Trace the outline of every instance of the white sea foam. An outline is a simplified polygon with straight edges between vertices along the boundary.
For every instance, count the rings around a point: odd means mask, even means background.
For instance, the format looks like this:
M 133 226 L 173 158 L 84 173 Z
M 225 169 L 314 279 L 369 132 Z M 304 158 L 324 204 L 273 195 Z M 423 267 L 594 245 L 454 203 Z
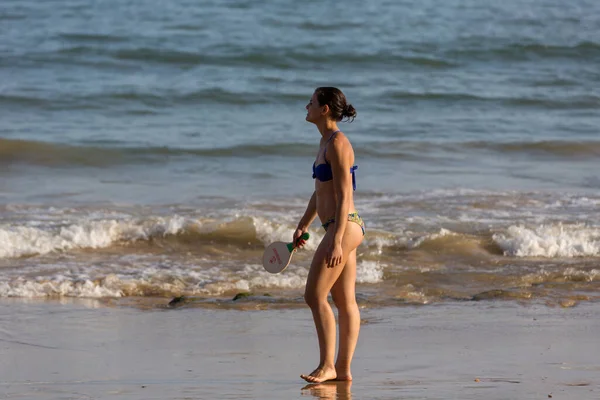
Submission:
M 404 195 L 396 194 L 374 196 L 362 201 L 360 208 L 368 209 L 370 215 L 366 215 L 367 225 L 382 230 L 395 231 L 413 229 L 415 225 L 428 230 L 436 229 L 440 226 L 465 225 L 478 229 L 489 227 L 501 227 L 510 224 L 524 223 L 528 224 L 569 223 L 582 222 L 600 224 L 600 218 L 596 208 L 600 201 L 600 197 L 573 193 L 553 194 L 542 192 L 494 192 L 463 190 L 459 189 L 409 193 Z
M 436 233 L 416 233 L 409 231 L 403 231 L 396 234 L 387 233 L 385 234 L 367 235 L 361 247 L 366 246 L 372 255 L 382 255 L 386 250 L 386 248 L 395 247 L 409 249 L 415 249 L 422 245 L 426 242 L 438 239 L 443 237 L 457 235 L 456 233 L 444 228 L 440 228 Z
M 230 266 L 189 265 L 185 266 L 172 263 L 140 258 L 131 265 L 105 265 L 101 267 L 93 265 L 70 263 L 62 266 L 54 265 L 48 266 L 40 276 L 28 278 L 20 274 L 5 274 L 0 280 L 0 297 L 52 297 L 56 296 L 98 298 L 132 296 L 175 295 L 183 294 L 194 295 L 219 296 L 238 291 L 254 292 L 271 289 L 298 290 L 304 288 L 308 274 L 308 266 L 291 265 L 281 274 L 271 274 L 265 271 L 261 264 L 250 264 L 240 269 L 235 269 Z M 383 267 L 378 263 L 370 261 L 360 261 L 357 267 L 357 283 L 376 283 L 383 280 Z
M 379 262 L 371 261 L 360 261 L 357 265 L 357 276 L 356 281 L 359 283 L 371 283 L 369 284 L 378 283 L 383 281 L 383 266 Z
M 102 298 L 107 297 L 120 297 L 124 294 L 116 281 L 106 281 L 102 284 L 88 280 L 74 280 L 62 279 L 38 281 L 20 279 L 12 282 L 0 282 L 0 297 L 26 297 L 30 298 L 37 297 L 65 296 L 72 297 Z
M 600 255 L 600 229 L 579 225 L 567 225 L 558 224 L 554 225 L 543 225 L 533 228 L 522 226 L 510 226 L 505 233 L 500 233 L 493 235 L 493 239 L 508 256 L 527 257 L 587 257 Z
M 252 277 L 236 277 L 212 276 L 212 279 L 203 279 L 194 284 L 171 276 L 154 276 L 150 279 L 140 277 L 134 278 L 114 277 L 110 279 L 92 280 L 52 279 L 43 280 L 26 280 L 22 279 L 6 282 L 0 282 L 0 297 L 51 297 L 56 296 L 97 298 L 112 297 L 121 297 L 127 295 L 140 296 L 158 294 L 169 294 L 174 295 L 182 293 L 218 296 L 233 291 L 249 291 L 272 288 L 295 289 L 302 288 L 306 280 L 306 272 L 303 273 L 293 273 L 274 275 L 260 273 Z
M 261 265 L 247 265 L 243 270 L 236 272 L 225 272 L 213 277 L 211 281 L 197 287 L 198 294 L 213 295 L 220 295 L 227 292 L 236 291 L 251 291 L 259 289 L 275 288 L 288 289 L 299 289 L 304 286 L 308 272 L 306 268 L 298 267 L 290 267 L 280 274 L 271 274 L 265 271 Z
M 374 236 L 366 236 L 363 242 L 363 244 L 367 246 L 367 248 L 372 249 L 375 254 L 381 255 L 386 247 L 390 247 L 398 244 L 399 239 L 393 236 L 389 235 L 384 236 L 380 235 L 376 235 Z M 402 241 L 403 244 L 406 241 Z
M 424 243 L 425 241 L 429 241 L 438 239 L 447 236 L 457 235 L 455 233 L 446 229 L 442 228 L 436 233 L 430 234 L 414 238 L 407 243 L 407 247 L 412 249 L 418 247 Z
M 589 271 L 583 271 L 576 268 L 569 267 L 571 268 L 566 268 L 563 272 L 564 277 L 574 281 L 581 281 L 592 282 L 596 280 L 600 275 L 600 270 L 597 269 L 593 269 Z
M 259 217 L 253 217 L 252 219 L 257 238 L 266 246 L 276 241 L 291 242 L 295 226 L 276 223 L 271 220 Z M 304 249 L 315 251 L 324 235 L 316 229 L 309 229 L 310 238 L 306 242 Z
M 120 241 L 133 241 L 159 235 L 175 234 L 179 232 L 188 224 L 197 222 L 188 221 L 178 216 L 164 218 L 160 217 L 144 220 L 131 219 L 127 220 L 86 220 L 59 227 L 49 226 L 36 227 L 20 226 L 0 226 L 0 258 L 16 257 L 39 254 L 44 254 L 56 251 L 63 251 L 76 248 L 101 248 L 109 246 L 113 243 Z

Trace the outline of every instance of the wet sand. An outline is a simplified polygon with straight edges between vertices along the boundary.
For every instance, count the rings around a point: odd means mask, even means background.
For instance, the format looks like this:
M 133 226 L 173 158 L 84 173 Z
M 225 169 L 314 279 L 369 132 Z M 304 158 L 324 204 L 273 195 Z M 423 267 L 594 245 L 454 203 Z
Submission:
M 362 310 L 363 325 L 353 369 L 354 382 L 305 385 L 298 374 L 310 372 L 317 364 L 318 350 L 309 309 L 247 311 L 188 308 L 148 310 L 124 307 L 109 307 L 93 300 L 67 300 L 60 302 L 2 299 L 0 303 L 0 399 L 275 399 L 487 399 L 600 399 L 600 304 L 586 303 L 573 308 L 551 308 L 543 306 L 522 306 L 512 303 L 471 302 L 417 307 L 396 307 Z

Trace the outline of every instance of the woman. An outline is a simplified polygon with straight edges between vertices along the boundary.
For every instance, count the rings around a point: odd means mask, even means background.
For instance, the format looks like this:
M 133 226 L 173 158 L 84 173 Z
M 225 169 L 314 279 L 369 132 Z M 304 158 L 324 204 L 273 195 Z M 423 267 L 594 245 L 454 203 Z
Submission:
M 293 236 L 294 243 L 302 247 L 304 243 L 300 237 L 308 228 L 317 214 L 326 232 L 314 256 L 307 280 L 304 298 L 312 312 L 317 332 L 320 351 L 320 361 L 318 367 L 308 375 L 301 375 L 307 382 L 316 383 L 331 380 L 352 380 L 350 367 L 360 328 L 360 316 L 355 297 L 356 251 L 364 236 L 364 223 L 356 211 L 353 200 L 353 191 L 355 184 L 354 152 L 348 139 L 336 124 L 346 118 L 352 122 L 357 113 L 354 107 L 346 102 L 345 96 L 339 89 L 331 87 L 321 87 L 316 89 L 307 106 L 306 120 L 316 125 L 321 135 L 320 146 L 313 168 L 313 177 L 315 181 L 315 190 Z M 339 347 L 338 356 L 334 363 L 336 340 L 336 326 L 334 314 L 328 300 L 329 292 L 338 310 L 339 328 Z

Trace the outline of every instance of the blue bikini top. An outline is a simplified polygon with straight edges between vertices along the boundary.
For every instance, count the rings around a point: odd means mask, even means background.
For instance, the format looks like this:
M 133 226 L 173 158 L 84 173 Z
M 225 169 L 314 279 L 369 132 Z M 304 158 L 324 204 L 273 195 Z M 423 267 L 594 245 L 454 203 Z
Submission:
M 339 130 L 332 133 L 325 145 L 324 155 L 325 163 L 323 164 L 316 165 L 316 161 L 313 165 L 313 173 L 312 178 L 317 179 L 322 182 L 329 181 L 333 179 L 333 175 L 332 171 L 331 166 L 327 160 L 326 157 L 327 146 L 329 142 L 339 131 Z M 352 174 L 352 178 L 353 190 L 356 190 L 356 185 L 355 172 L 359 167 L 355 165 L 350 168 L 350 173 Z

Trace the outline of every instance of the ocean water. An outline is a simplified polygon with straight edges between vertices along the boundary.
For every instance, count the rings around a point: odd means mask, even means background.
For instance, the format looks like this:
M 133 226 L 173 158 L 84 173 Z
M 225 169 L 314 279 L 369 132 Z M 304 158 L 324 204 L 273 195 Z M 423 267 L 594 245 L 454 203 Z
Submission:
M 367 225 L 367 236 L 359 249 L 358 296 L 363 306 L 427 304 L 451 301 L 512 301 L 567 306 L 600 299 L 600 179 L 598 172 L 600 145 L 600 3 L 591 0 L 423 1 L 353 0 L 341 3 L 231 0 L 223 1 L 141 1 L 3 0 L 0 9 L 0 297 L 87 297 L 166 304 L 171 297 L 185 295 L 191 304 L 209 307 L 287 307 L 299 304 L 312 253 L 323 233 L 315 222 L 307 251 L 298 251 L 291 266 L 281 275 L 269 275 L 260 267 L 262 250 L 273 240 L 288 240 L 313 190 L 311 167 L 318 145 L 319 133 L 304 120 L 306 104 L 316 86 L 340 86 L 359 113 L 355 122 L 340 126 L 353 142 L 358 166 L 355 202 Z M 240 291 L 254 294 L 234 303 L 232 297 Z

